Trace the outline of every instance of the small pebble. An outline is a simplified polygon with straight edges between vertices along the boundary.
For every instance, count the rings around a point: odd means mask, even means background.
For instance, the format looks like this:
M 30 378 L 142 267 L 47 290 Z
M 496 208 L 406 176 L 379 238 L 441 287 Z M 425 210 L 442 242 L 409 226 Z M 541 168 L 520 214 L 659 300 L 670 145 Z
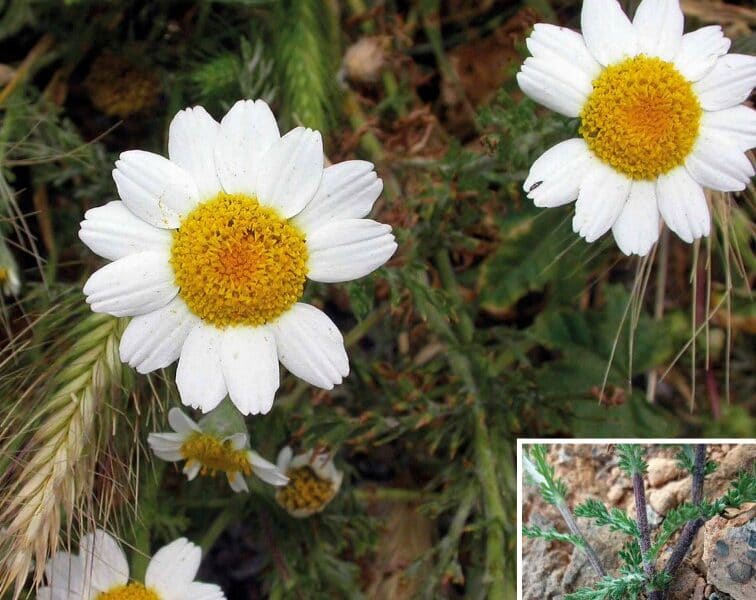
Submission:
M 728 574 L 733 581 L 737 583 L 747 583 L 751 579 L 753 572 L 752 566 L 741 561 L 737 561 L 729 564 L 727 567 Z

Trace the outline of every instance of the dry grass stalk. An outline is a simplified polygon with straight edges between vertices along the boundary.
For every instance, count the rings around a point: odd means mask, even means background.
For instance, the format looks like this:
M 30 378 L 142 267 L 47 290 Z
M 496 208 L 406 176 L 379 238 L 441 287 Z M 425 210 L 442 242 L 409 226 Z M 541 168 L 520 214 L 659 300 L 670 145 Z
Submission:
M 18 463 L 5 473 L 0 500 L 0 520 L 7 528 L 5 540 L 0 542 L 0 593 L 15 587 L 14 598 L 20 597 L 30 569 L 34 569 L 34 581 L 37 585 L 41 580 L 46 558 L 59 547 L 61 524 L 65 521 L 70 528 L 73 524 L 73 516 L 88 512 L 80 509 L 91 501 L 98 450 L 101 446 L 100 432 L 107 432 L 107 427 L 98 427 L 110 416 L 111 400 L 121 397 L 122 366 L 118 353 L 118 344 L 123 328 L 122 320 L 103 315 L 91 314 L 72 332 L 74 341 L 69 351 L 58 362 L 58 369 L 54 369 L 49 394 L 40 402 L 41 408 L 37 412 L 39 427 L 16 454 Z M 18 443 L 18 438 L 12 436 L 3 449 Z

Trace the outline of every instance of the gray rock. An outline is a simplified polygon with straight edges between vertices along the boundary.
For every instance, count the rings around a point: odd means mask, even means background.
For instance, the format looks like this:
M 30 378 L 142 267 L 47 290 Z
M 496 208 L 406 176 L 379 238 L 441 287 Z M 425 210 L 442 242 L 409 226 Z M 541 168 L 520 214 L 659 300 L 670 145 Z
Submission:
M 756 519 L 753 519 L 741 527 L 733 527 L 723 532 L 722 537 L 715 543 L 714 550 L 707 558 L 708 562 L 706 566 L 708 583 L 714 585 L 719 591 L 729 595 L 735 600 L 751 600 L 756 598 L 756 553 L 753 548 L 756 543 Z

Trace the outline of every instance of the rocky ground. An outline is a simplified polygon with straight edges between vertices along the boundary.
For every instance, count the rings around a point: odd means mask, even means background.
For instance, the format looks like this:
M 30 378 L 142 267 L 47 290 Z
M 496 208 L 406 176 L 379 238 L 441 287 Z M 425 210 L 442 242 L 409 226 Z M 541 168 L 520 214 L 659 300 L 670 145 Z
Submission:
M 756 505 L 750 504 L 709 521 L 700 531 L 670 590 L 669 600 L 751 600 L 756 598 Z M 558 444 L 551 447 L 549 457 L 559 477 L 565 481 L 570 491 L 568 502 L 572 508 L 589 498 L 597 498 L 610 507 L 619 507 L 634 517 L 635 511 L 631 481 L 618 469 L 616 456 L 609 445 Z M 596 577 L 582 552 L 567 544 L 524 538 L 523 546 L 523 589 L 523 600 L 545 600 L 562 598 L 564 594 L 596 582 Z M 670 510 L 690 498 L 691 477 L 678 468 L 675 458 L 677 447 L 652 446 L 647 455 L 649 467 L 645 482 L 652 536 Z M 718 463 L 718 469 L 705 480 L 705 498 L 715 498 L 723 494 L 738 472 L 751 468 L 756 460 L 756 444 L 722 445 L 708 446 L 708 458 Z M 607 528 L 598 528 L 585 519 L 578 519 L 578 524 L 610 573 L 618 566 L 617 554 L 627 538 L 623 534 L 609 532 Z M 543 501 L 534 487 L 526 485 L 523 494 L 523 523 L 566 530 L 557 510 Z M 660 556 L 660 564 L 665 563 L 669 547 Z

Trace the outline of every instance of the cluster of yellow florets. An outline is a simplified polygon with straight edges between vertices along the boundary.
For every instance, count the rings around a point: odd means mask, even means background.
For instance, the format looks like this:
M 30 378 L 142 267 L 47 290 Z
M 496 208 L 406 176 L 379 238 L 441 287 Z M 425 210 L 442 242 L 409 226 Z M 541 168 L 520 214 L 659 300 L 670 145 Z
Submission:
M 131 583 L 124 586 L 120 586 L 106 592 L 102 592 L 96 596 L 96 600 L 161 600 L 155 592 L 139 583 Z
M 283 507 L 290 511 L 306 509 L 317 510 L 323 507 L 333 498 L 335 491 L 330 481 L 320 479 L 314 471 L 308 466 L 288 470 L 289 483 L 277 492 L 276 499 Z
M 233 448 L 230 441 L 223 441 L 211 435 L 203 433 L 194 433 L 182 444 L 180 452 L 187 461 L 196 461 L 202 465 L 200 472 L 203 475 L 214 474 L 218 471 L 229 473 L 240 472 L 248 477 L 252 472 L 252 467 L 246 450 Z
M 671 64 L 660 59 L 641 55 L 606 67 L 593 83 L 593 90 L 582 110 L 580 132 L 594 154 L 602 160 L 632 179 L 641 180 L 653 179 L 681 165 L 692 149 L 698 134 L 702 110 L 689 82 Z
M 181 296 L 191 310 L 205 321 L 219 327 L 231 325 L 260 325 L 278 317 L 302 297 L 307 271 L 307 250 L 304 235 L 293 225 L 278 215 L 275 210 L 260 205 L 254 198 L 222 193 L 215 198 L 199 206 L 188 215 L 174 235 L 171 261 Z
M 85 87 L 94 106 L 107 115 L 122 118 L 141 112 L 153 106 L 157 101 L 161 86 L 157 73 L 138 67 L 128 60 L 109 51 L 105 51 L 94 60 L 85 81 Z

